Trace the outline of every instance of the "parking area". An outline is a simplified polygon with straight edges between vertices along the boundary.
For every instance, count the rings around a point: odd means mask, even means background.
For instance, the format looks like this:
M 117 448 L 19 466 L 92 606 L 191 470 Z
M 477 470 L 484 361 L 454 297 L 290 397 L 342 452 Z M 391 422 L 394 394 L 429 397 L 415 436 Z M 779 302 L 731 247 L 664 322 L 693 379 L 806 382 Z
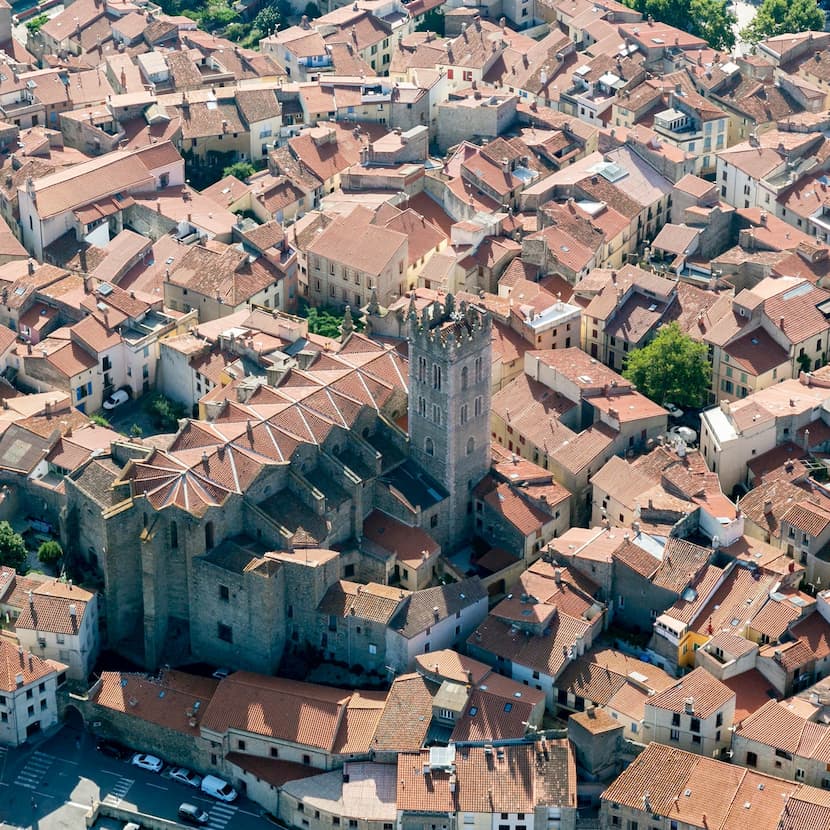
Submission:
M 58 733 L 34 746 L 5 750 L 0 747 L 0 828 L 51 830 L 86 830 L 85 817 L 92 803 L 97 802 L 178 822 L 178 805 L 189 801 L 208 813 L 207 830 L 256 830 L 272 826 L 263 816 L 260 807 L 242 796 L 227 804 L 208 797 L 199 790 L 172 779 L 168 770 L 158 774 L 133 766 L 128 759 L 118 760 L 97 751 L 95 736 L 64 726 Z M 102 818 L 98 826 L 111 830 L 121 830 L 124 823 Z

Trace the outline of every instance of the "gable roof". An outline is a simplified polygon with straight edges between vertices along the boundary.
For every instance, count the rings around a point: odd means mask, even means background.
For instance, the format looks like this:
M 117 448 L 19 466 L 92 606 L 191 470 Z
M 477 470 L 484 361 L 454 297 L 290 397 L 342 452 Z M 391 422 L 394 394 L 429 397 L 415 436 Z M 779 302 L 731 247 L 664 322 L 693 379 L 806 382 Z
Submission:
M 425 589 L 411 594 L 405 604 L 390 621 L 390 628 L 409 640 L 437 622 L 453 615 L 486 599 L 488 595 L 480 579 L 476 576 L 446 585 Z
M 648 700 L 648 705 L 677 713 L 683 713 L 691 703 L 695 717 L 706 719 L 735 698 L 735 692 L 717 679 L 702 667 L 698 667 L 669 687 L 653 696 Z
M 18 687 L 16 680 L 18 675 L 22 676 L 23 685 L 27 685 L 44 678 L 51 674 L 55 674 L 60 664 L 44 660 L 16 646 L 3 636 L 0 640 L 0 692 L 13 693 Z
M 251 733 L 332 752 L 345 711 L 353 693 L 349 691 L 245 672 L 236 672 L 221 680 L 202 717 L 202 728 L 221 735 L 231 730 Z

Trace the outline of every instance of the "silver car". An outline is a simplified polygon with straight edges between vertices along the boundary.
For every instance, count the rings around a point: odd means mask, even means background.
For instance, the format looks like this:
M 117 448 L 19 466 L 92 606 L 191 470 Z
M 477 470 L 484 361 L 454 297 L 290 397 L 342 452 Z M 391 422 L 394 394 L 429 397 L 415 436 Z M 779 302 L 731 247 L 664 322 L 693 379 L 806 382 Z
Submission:
M 140 753 L 136 753 L 131 760 L 131 764 L 151 772 L 160 773 L 163 767 L 163 761 L 157 757 L 152 755 Z
M 175 780 L 194 788 L 199 788 L 202 780 L 201 776 L 186 768 L 182 767 L 175 767 L 170 770 L 170 777 Z

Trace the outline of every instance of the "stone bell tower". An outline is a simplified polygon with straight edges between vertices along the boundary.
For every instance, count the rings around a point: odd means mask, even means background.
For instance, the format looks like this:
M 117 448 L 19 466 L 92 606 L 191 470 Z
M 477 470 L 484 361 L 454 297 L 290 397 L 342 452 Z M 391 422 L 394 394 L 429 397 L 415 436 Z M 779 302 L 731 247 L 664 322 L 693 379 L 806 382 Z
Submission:
M 408 313 L 409 337 L 409 427 L 411 456 L 421 467 L 446 488 L 449 494 L 448 528 L 445 535 L 451 548 L 458 546 L 471 536 L 472 528 L 471 491 L 490 470 L 491 336 L 491 318 L 485 310 L 463 302 L 457 307 L 453 295 L 447 294 L 444 303 L 438 301 L 426 307 L 420 316 L 416 313 L 413 296 Z

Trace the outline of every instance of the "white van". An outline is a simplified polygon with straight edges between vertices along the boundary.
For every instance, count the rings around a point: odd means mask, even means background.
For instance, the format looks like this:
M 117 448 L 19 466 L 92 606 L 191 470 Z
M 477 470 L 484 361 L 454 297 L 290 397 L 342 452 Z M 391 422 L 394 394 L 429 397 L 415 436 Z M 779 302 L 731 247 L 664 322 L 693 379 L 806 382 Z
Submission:
M 234 801 L 237 797 L 237 792 L 225 781 L 213 775 L 207 775 L 202 779 L 201 786 L 202 792 L 221 801 L 228 802 Z

